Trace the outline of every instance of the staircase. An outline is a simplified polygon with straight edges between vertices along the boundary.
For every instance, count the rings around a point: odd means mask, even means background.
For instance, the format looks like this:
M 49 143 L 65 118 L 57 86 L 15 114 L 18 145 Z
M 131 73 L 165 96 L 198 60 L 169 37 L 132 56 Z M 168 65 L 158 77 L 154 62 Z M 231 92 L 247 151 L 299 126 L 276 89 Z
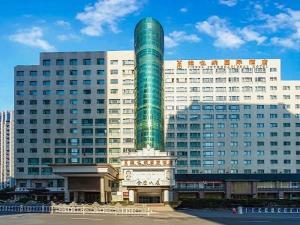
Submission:
M 133 204 L 138 207 L 144 207 L 149 208 L 154 212 L 159 212 L 166 211 L 171 212 L 169 211 L 174 211 L 174 210 L 170 205 L 162 203 L 150 203 L 146 204 L 138 203 Z

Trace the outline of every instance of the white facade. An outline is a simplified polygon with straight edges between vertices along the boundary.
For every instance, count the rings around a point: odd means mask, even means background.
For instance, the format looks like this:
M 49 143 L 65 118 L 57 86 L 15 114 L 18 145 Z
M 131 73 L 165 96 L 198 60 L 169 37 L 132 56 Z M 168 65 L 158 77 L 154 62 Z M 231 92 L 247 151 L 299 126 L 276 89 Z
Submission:
M 280 75 L 280 59 L 254 60 L 242 59 L 244 60 L 177 60 L 164 62 L 165 96 L 165 149 L 177 155 L 176 173 L 299 173 L 300 155 L 300 81 L 282 81 Z M 15 71 L 15 100 L 16 124 L 16 176 L 20 187 L 47 187 L 64 186 L 61 177 L 52 175 L 51 169 L 48 165 L 52 163 L 99 163 L 108 162 L 120 168 L 120 156 L 125 153 L 135 151 L 134 146 L 134 51 L 110 51 L 106 52 L 58 53 L 41 53 L 40 65 L 32 66 L 16 66 Z
M 177 173 L 293 173 L 299 173 L 300 157 L 300 81 L 282 81 L 280 75 L 280 60 L 276 59 L 262 60 L 188 60 L 165 61 L 165 139 L 167 151 L 177 151 Z
M 107 142 L 108 162 L 118 167 L 120 166 L 120 156 L 122 153 L 126 153 L 134 151 L 134 51 L 116 51 L 107 53 L 107 127 Z
M 9 111 L 5 112 L 0 112 L 0 189 L 11 187 L 13 187 L 14 183 L 14 117 L 13 112 Z

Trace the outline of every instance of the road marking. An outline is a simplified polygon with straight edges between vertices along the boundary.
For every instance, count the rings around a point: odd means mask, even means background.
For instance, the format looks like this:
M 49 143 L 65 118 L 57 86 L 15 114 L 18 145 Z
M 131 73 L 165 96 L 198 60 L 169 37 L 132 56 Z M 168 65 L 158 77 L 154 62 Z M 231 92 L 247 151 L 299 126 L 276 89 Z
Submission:
M 11 218 L 15 218 L 13 219 L 22 217 L 25 215 L 17 215 L 13 214 L 10 214 L 6 215 L 1 215 L 1 218 L 6 217 Z
M 76 218 L 72 218 L 70 219 L 77 220 L 84 220 L 97 221 L 101 221 L 104 219 L 100 219 L 88 218 L 76 217 L 78 218 L 74 217 Z

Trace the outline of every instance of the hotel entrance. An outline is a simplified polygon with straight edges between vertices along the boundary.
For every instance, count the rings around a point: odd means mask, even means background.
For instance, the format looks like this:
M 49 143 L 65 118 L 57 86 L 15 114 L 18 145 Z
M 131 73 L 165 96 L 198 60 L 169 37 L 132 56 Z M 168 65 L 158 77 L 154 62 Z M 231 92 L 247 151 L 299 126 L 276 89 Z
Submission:
M 174 175 L 175 157 L 171 156 L 168 152 L 162 152 L 148 146 L 148 147 L 141 150 L 137 150 L 137 152 L 131 152 L 127 155 L 120 156 L 121 162 L 121 173 L 119 177 L 122 181 L 122 187 L 125 187 L 128 191 L 128 198 L 129 202 L 135 203 L 146 204 L 154 204 L 165 203 L 173 201 L 173 187 L 175 186 Z
M 143 192 L 143 190 L 138 190 L 137 193 L 137 203 L 148 203 L 146 204 L 153 203 L 161 203 L 162 201 L 162 192 L 161 190 L 157 191 L 156 189 L 154 193 L 147 192 Z
M 170 201 L 169 196 L 169 190 L 162 188 L 156 188 L 142 187 L 136 188 L 138 187 L 134 188 L 129 191 L 129 195 L 130 201 L 137 203 L 146 204 L 151 204 L 162 203 Z
M 52 166 L 54 174 L 64 177 L 64 194 L 65 202 L 88 203 L 98 202 L 105 203 L 111 202 L 112 184 L 116 179 L 118 172 L 115 168 L 110 165 L 106 164 L 90 164 L 86 165 L 76 164 L 53 164 Z
M 148 203 L 146 204 L 153 203 L 159 203 L 161 202 L 160 197 L 161 196 L 139 196 L 138 201 L 138 203 Z

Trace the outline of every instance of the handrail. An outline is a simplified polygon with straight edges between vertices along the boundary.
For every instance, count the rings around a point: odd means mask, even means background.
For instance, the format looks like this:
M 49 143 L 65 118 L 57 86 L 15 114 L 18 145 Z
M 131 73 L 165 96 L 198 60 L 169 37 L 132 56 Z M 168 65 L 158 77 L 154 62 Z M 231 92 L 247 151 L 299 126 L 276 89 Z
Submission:
M 149 208 L 141 207 L 131 207 L 109 206 L 103 206 L 96 203 L 92 205 L 81 205 L 72 203 L 70 204 L 57 204 L 59 205 L 53 204 L 51 207 L 51 213 L 54 214 L 58 214 L 62 213 L 65 214 L 104 214 L 123 215 L 145 215 L 149 216 L 152 212 Z
M 72 204 L 57 204 L 53 203 L 50 205 L 28 205 L 6 204 L 0 204 L 0 213 L 40 213 L 63 214 L 102 214 L 125 215 L 149 216 L 152 212 L 151 208 L 142 207 L 138 207 L 110 206 L 106 206 L 95 203 L 91 205 L 71 203 Z
M 290 207 L 238 207 L 237 210 L 238 214 L 247 214 L 251 213 L 266 214 L 275 214 L 273 213 L 282 214 L 292 214 L 290 213 L 296 214 L 300 213 L 300 208 Z

